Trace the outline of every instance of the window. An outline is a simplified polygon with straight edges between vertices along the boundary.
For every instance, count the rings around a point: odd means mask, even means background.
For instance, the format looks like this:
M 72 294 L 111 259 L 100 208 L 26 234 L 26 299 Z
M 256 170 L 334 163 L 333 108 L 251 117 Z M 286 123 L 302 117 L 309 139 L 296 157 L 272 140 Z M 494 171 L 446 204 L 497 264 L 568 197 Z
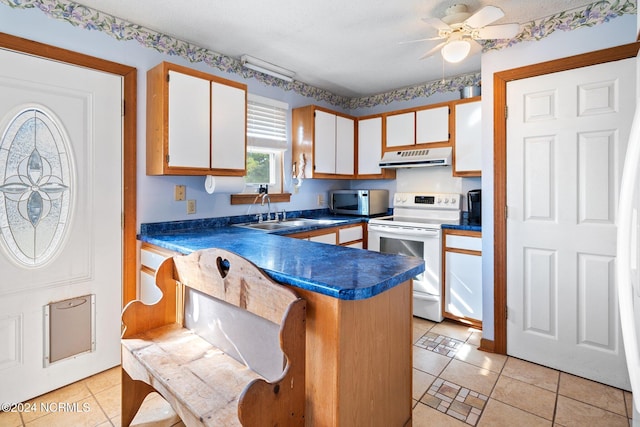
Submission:
M 270 191 L 275 193 L 282 192 L 282 173 L 283 153 L 287 148 L 287 141 L 286 120 L 288 108 L 287 104 L 267 98 L 249 94 L 248 98 L 247 145 L 247 172 L 245 178 L 249 192 L 256 192 L 259 185 L 269 185 Z
M 74 191 L 71 152 L 67 135 L 62 131 L 63 127 L 61 122 L 53 112 L 45 111 L 41 106 L 33 106 L 25 109 L 17 114 L 4 129 L 0 129 L 0 169 L 0 242 L 11 257 L 21 265 L 31 267 L 41 266 L 53 258 L 61 247 L 70 220 Z

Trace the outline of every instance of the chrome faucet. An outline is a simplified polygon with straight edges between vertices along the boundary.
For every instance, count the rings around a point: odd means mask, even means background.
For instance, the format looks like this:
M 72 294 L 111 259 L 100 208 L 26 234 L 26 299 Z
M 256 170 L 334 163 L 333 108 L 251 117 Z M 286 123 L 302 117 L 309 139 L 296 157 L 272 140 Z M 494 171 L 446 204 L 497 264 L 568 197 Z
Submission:
M 268 205 L 267 221 L 269 221 L 271 218 L 271 212 L 270 197 L 268 193 L 264 193 L 262 196 L 261 206 L 264 206 L 265 200 L 267 201 Z

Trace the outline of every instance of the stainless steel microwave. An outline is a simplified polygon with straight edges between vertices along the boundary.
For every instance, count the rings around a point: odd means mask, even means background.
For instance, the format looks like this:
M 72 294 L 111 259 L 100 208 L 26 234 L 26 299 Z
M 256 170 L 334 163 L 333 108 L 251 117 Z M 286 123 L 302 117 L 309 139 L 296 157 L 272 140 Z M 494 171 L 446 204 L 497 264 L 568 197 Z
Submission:
M 365 216 L 369 216 L 387 213 L 389 205 L 389 197 L 388 190 L 377 190 L 336 190 L 330 191 L 329 207 L 332 213 L 341 214 Z

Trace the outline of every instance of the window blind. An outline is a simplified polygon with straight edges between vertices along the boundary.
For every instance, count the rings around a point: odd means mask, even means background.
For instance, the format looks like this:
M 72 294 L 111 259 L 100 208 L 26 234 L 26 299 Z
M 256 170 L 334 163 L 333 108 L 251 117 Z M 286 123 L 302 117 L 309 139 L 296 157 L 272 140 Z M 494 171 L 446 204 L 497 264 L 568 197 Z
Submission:
M 247 110 L 247 142 L 249 147 L 277 150 L 287 150 L 287 117 L 288 105 L 284 103 L 266 98 L 250 95 L 248 99 Z

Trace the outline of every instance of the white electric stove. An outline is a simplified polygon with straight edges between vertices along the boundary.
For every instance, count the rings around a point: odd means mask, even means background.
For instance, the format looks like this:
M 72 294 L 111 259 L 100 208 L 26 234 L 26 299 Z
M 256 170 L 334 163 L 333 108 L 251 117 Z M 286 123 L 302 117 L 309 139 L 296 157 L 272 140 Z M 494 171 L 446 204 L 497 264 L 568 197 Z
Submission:
M 441 285 L 442 279 L 441 236 L 442 224 L 459 224 L 461 215 L 461 195 L 453 193 L 396 193 L 394 197 L 394 215 L 370 219 L 368 226 L 368 248 L 375 251 L 423 258 L 425 262 L 425 272 L 414 278 L 413 303 L 413 315 L 437 322 L 442 321 Z

